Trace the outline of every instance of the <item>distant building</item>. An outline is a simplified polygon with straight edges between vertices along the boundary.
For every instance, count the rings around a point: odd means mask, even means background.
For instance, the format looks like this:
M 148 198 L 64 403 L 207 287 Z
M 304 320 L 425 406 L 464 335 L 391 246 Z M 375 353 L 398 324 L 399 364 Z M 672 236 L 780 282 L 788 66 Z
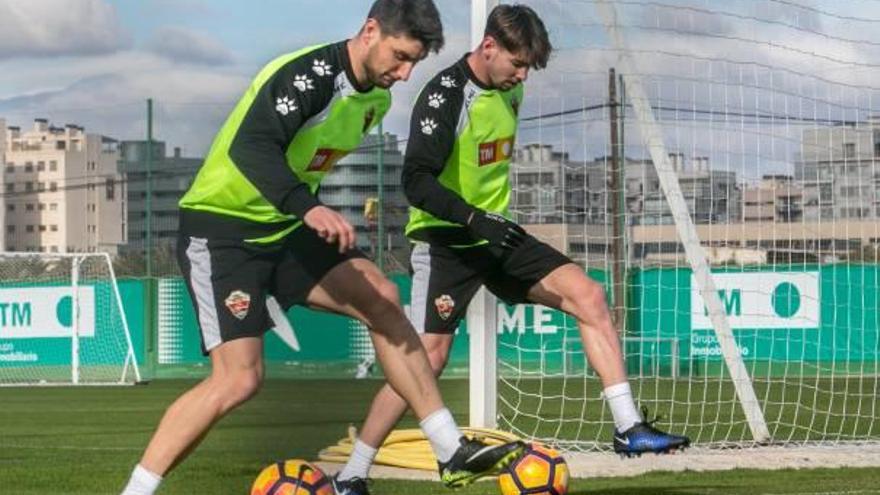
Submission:
M 358 246 L 370 254 L 378 248 L 378 228 L 375 210 L 379 196 L 379 136 L 368 135 L 359 148 L 339 161 L 321 183 L 318 195 L 321 201 L 344 215 L 355 226 Z M 383 156 L 384 170 L 383 204 L 384 208 L 384 250 L 398 252 L 397 258 L 404 264 L 409 245 L 403 233 L 408 217 L 408 203 L 403 193 L 401 180 L 404 158 L 396 135 L 387 133 L 384 136 Z
M 151 157 L 151 192 L 149 208 L 150 216 L 149 220 L 152 246 L 157 246 L 161 244 L 174 245 L 179 229 L 179 214 L 178 201 L 189 187 L 204 159 L 182 157 L 180 148 L 175 148 L 172 156 L 166 156 L 166 142 L 153 140 Z M 123 250 L 143 253 L 147 235 L 147 141 L 121 141 L 119 167 L 125 175 L 128 186 L 127 191 L 128 209 L 127 213 L 128 241 Z
M 511 185 L 512 189 L 511 208 L 517 221 L 524 224 L 563 223 L 563 207 L 571 214 L 566 222 L 583 222 L 587 199 L 584 195 L 585 191 L 580 183 L 573 183 L 574 173 L 567 153 L 554 151 L 551 146 L 534 144 L 516 149 L 511 166 Z M 565 200 L 567 191 L 572 201 Z
M 46 119 L 36 119 L 31 130 L 25 132 L 15 126 L 0 125 L 0 137 L 4 141 L 5 155 L 3 163 L 4 231 L 5 250 L 41 252 L 107 252 L 115 254 L 121 244 L 126 243 L 125 200 L 125 185 L 117 169 L 118 149 L 116 141 L 102 135 L 85 133 L 83 128 L 71 123 L 62 128 L 51 126 Z
M 797 222 L 803 220 L 803 189 L 801 185 L 795 182 L 791 176 L 781 175 L 768 175 L 763 177 L 759 184 L 743 187 L 743 221 L 747 223 L 752 222 Z
M 755 186 L 738 185 L 735 173 L 709 169 L 708 158 L 693 157 L 688 164 L 682 154 L 672 154 L 670 159 L 677 176 L 684 199 L 710 264 L 729 264 L 801 263 L 849 259 L 867 246 L 880 244 L 880 228 L 875 220 L 850 219 L 827 222 L 804 219 L 806 190 L 794 177 L 782 175 L 767 175 Z M 611 197 L 609 193 L 610 157 L 601 157 L 588 162 L 577 162 L 545 145 L 528 145 L 517 151 L 511 173 L 514 192 L 511 207 L 515 217 L 529 232 L 567 254 L 577 263 L 593 268 L 607 269 L 611 260 L 613 238 Z M 685 264 L 686 253 L 651 160 L 626 159 L 624 190 L 626 255 L 629 262 L 640 264 Z
M 864 123 L 842 126 L 804 130 L 802 137 L 802 148 L 795 162 L 795 180 L 802 185 L 804 193 L 804 219 L 812 221 L 828 221 L 834 219 L 873 219 L 880 218 L 880 141 L 880 120 L 875 118 Z
M 514 193 L 511 206 L 518 222 L 526 224 L 561 223 L 607 225 L 614 211 L 610 189 L 611 157 L 600 157 L 588 162 L 571 161 L 567 153 L 554 151 L 551 146 L 532 144 L 516 150 L 511 179 Z M 685 201 L 694 222 L 698 224 L 723 223 L 739 218 L 741 211 L 741 197 L 735 173 L 710 169 L 707 157 L 694 157 L 689 168 L 683 154 L 674 154 L 669 156 L 676 171 Z M 661 188 L 655 168 L 650 160 L 625 159 L 624 203 L 628 225 L 665 225 L 673 223 L 673 217 Z
M 690 216 L 695 224 L 720 224 L 736 221 L 740 218 L 742 205 L 740 190 L 735 172 L 710 169 L 708 157 L 692 157 L 689 164 L 683 154 L 675 153 L 670 155 L 671 164 L 677 175 L 681 191 Z M 626 199 L 627 209 L 632 218 L 632 225 L 672 225 L 674 221 L 668 202 L 661 188 L 660 181 L 652 162 L 648 160 L 626 162 Z
M 7 128 L 5 119 L 0 119 L 0 165 L 5 171 L 6 163 Z M 6 225 L 6 211 L 5 200 L 4 204 L 0 211 L 0 223 L 5 233 Z M 0 251 L 6 251 L 6 243 L 5 234 L 0 236 Z M 8 199 L 4 192 L 4 200 Z M 5 191 L 5 187 L 0 190 Z M 3 181 L 5 183 L 5 177 Z

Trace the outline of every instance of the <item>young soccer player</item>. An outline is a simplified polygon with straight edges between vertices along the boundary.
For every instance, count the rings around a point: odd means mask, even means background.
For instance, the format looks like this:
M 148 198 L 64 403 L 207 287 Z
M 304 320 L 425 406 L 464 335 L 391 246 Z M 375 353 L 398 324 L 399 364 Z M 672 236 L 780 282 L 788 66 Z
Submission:
M 588 359 L 601 378 L 616 427 L 613 437 L 614 451 L 627 455 L 649 452 L 666 452 L 689 445 L 689 438 L 659 432 L 637 412 L 625 372 L 618 334 L 613 326 L 602 286 L 564 255 L 531 236 L 510 219 L 508 208 L 511 193 L 508 171 L 517 129 L 517 115 L 523 99 L 523 86 L 530 69 L 545 69 L 552 47 L 543 23 L 533 10 L 523 5 L 500 5 L 490 13 L 483 41 L 475 50 L 435 76 L 422 91 L 413 111 L 403 174 L 404 190 L 412 206 L 406 232 L 414 244 L 411 261 L 413 273 L 411 318 L 422 339 L 435 372 L 439 375 L 445 367 L 454 332 L 474 295 L 482 284 L 508 303 L 536 303 L 564 311 L 576 319 Z M 387 385 L 376 396 L 350 459 L 336 480 L 358 488 L 348 492 L 353 495 L 366 495 L 365 479 L 377 449 L 407 408 L 406 403 Z
M 263 378 L 263 335 L 270 326 L 265 301 L 271 293 L 283 307 L 302 304 L 360 319 L 367 325 L 389 383 L 414 410 L 440 462 L 441 479 L 449 486 L 461 486 L 479 477 L 498 473 L 524 450 L 520 441 L 494 447 L 464 439 L 440 396 L 433 371 L 417 335 L 401 308 L 396 287 L 355 246 L 354 229 L 342 215 L 321 204 L 316 194 L 320 181 L 339 158 L 354 150 L 388 110 L 391 102 L 388 87 L 408 79 L 415 64 L 443 45 L 442 25 L 432 0 L 376 0 L 360 32 L 352 39 L 305 49 L 275 59 L 261 71 L 224 124 L 194 182 L 180 202 L 182 223 L 177 255 L 197 313 L 204 352 L 211 357 L 211 375 L 175 401 L 166 412 L 123 493 L 127 495 L 153 494 L 162 479 L 203 440 L 215 422 L 257 393 Z

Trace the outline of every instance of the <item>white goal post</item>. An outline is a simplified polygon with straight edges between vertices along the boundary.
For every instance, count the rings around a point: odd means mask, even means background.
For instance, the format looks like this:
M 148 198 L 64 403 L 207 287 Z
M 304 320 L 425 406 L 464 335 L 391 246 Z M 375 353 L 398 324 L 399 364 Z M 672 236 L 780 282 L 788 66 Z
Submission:
M 138 383 L 141 379 L 130 331 L 110 256 L 105 253 L 87 253 L 65 254 L 2 252 L 0 256 L 0 386 L 53 385 L 120 385 Z
M 497 355 L 496 312 L 497 300 L 486 288 L 481 288 L 475 296 L 468 309 L 467 324 L 469 335 L 469 415 L 470 425 L 474 427 L 495 428 L 497 424 Z M 471 25 L 471 48 L 477 46 L 482 39 L 489 12 L 498 4 L 498 0 L 472 0 Z

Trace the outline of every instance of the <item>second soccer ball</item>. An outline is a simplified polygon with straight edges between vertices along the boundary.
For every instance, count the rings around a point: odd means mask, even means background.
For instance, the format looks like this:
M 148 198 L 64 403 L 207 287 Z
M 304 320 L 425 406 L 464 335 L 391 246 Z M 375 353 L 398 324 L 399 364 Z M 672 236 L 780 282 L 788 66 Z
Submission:
M 537 443 L 529 444 L 525 453 L 507 468 L 506 472 L 499 476 L 498 481 L 501 495 L 527 495 L 531 494 L 562 495 L 567 494 L 569 471 L 565 459 L 555 450 Z
M 303 460 L 286 460 L 269 465 L 259 474 L 251 489 L 251 495 L 333 495 L 334 492 L 329 479 L 319 468 Z

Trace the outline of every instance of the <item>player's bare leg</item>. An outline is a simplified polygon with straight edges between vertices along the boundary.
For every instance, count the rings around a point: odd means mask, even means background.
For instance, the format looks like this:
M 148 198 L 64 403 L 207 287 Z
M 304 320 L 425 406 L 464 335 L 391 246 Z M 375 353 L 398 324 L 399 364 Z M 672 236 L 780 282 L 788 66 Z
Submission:
M 686 437 L 663 433 L 652 426 L 652 422 L 646 422 L 637 411 L 626 375 L 618 332 L 613 324 L 607 303 L 604 288 L 598 283 L 590 279 L 581 268 L 572 263 L 559 267 L 530 289 L 528 300 L 561 310 L 576 318 L 584 349 L 591 365 L 602 381 L 606 400 L 612 412 L 615 424 L 614 445 L 615 451 L 625 456 L 638 455 L 644 452 L 667 452 L 688 446 L 690 440 Z
M 432 368 L 419 338 L 400 305 L 397 287 L 384 276 L 373 263 L 365 259 L 359 258 L 346 261 L 331 270 L 311 292 L 307 298 L 310 305 L 358 318 L 370 329 L 373 343 L 389 384 L 413 409 L 440 462 L 441 479 L 449 486 L 461 486 L 487 475 L 497 474 L 523 451 L 524 445 L 516 441 L 493 449 L 479 442 L 465 442 L 449 411 L 444 406 Z
M 194 450 L 214 424 L 233 409 L 255 395 L 263 380 L 262 338 L 253 337 L 234 340 L 221 344 L 210 352 L 212 366 L 211 375 L 178 398 L 166 411 L 139 464 L 139 468 L 160 477 L 165 476 L 190 453 Z M 132 487 L 127 487 L 123 494 L 140 493 Z
M 444 407 L 435 378 L 417 334 L 408 321 L 401 307 L 397 287 L 380 272 L 371 261 L 363 259 L 354 259 L 338 265 L 317 285 L 313 288 L 307 299 L 309 305 L 353 317 L 365 323 L 370 330 L 377 356 L 390 383 L 413 407 L 417 417 L 422 418 Z
M 576 319 L 584 348 L 591 365 L 600 377 L 605 388 L 627 381 L 626 373 L 618 333 L 613 324 L 606 300 L 604 289 L 600 284 L 587 277 L 583 270 L 574 264 L 567 264 L 556 269 L 529 290 L 528 299 L 540 304 L 562 310 Z
M 360 430 L 352 453 L 347 463 L 337 478 L 343 481 L 354 479 L 366 479 L 374 458 L 378 449 L 407 410 L 408 406 L 406 402 L 387 382 L 375 396 L 363 425 Z M 419 335 L 435 375 L 439 376 L 446 365 L 453 338 L 451 334 L 427 334 Z

